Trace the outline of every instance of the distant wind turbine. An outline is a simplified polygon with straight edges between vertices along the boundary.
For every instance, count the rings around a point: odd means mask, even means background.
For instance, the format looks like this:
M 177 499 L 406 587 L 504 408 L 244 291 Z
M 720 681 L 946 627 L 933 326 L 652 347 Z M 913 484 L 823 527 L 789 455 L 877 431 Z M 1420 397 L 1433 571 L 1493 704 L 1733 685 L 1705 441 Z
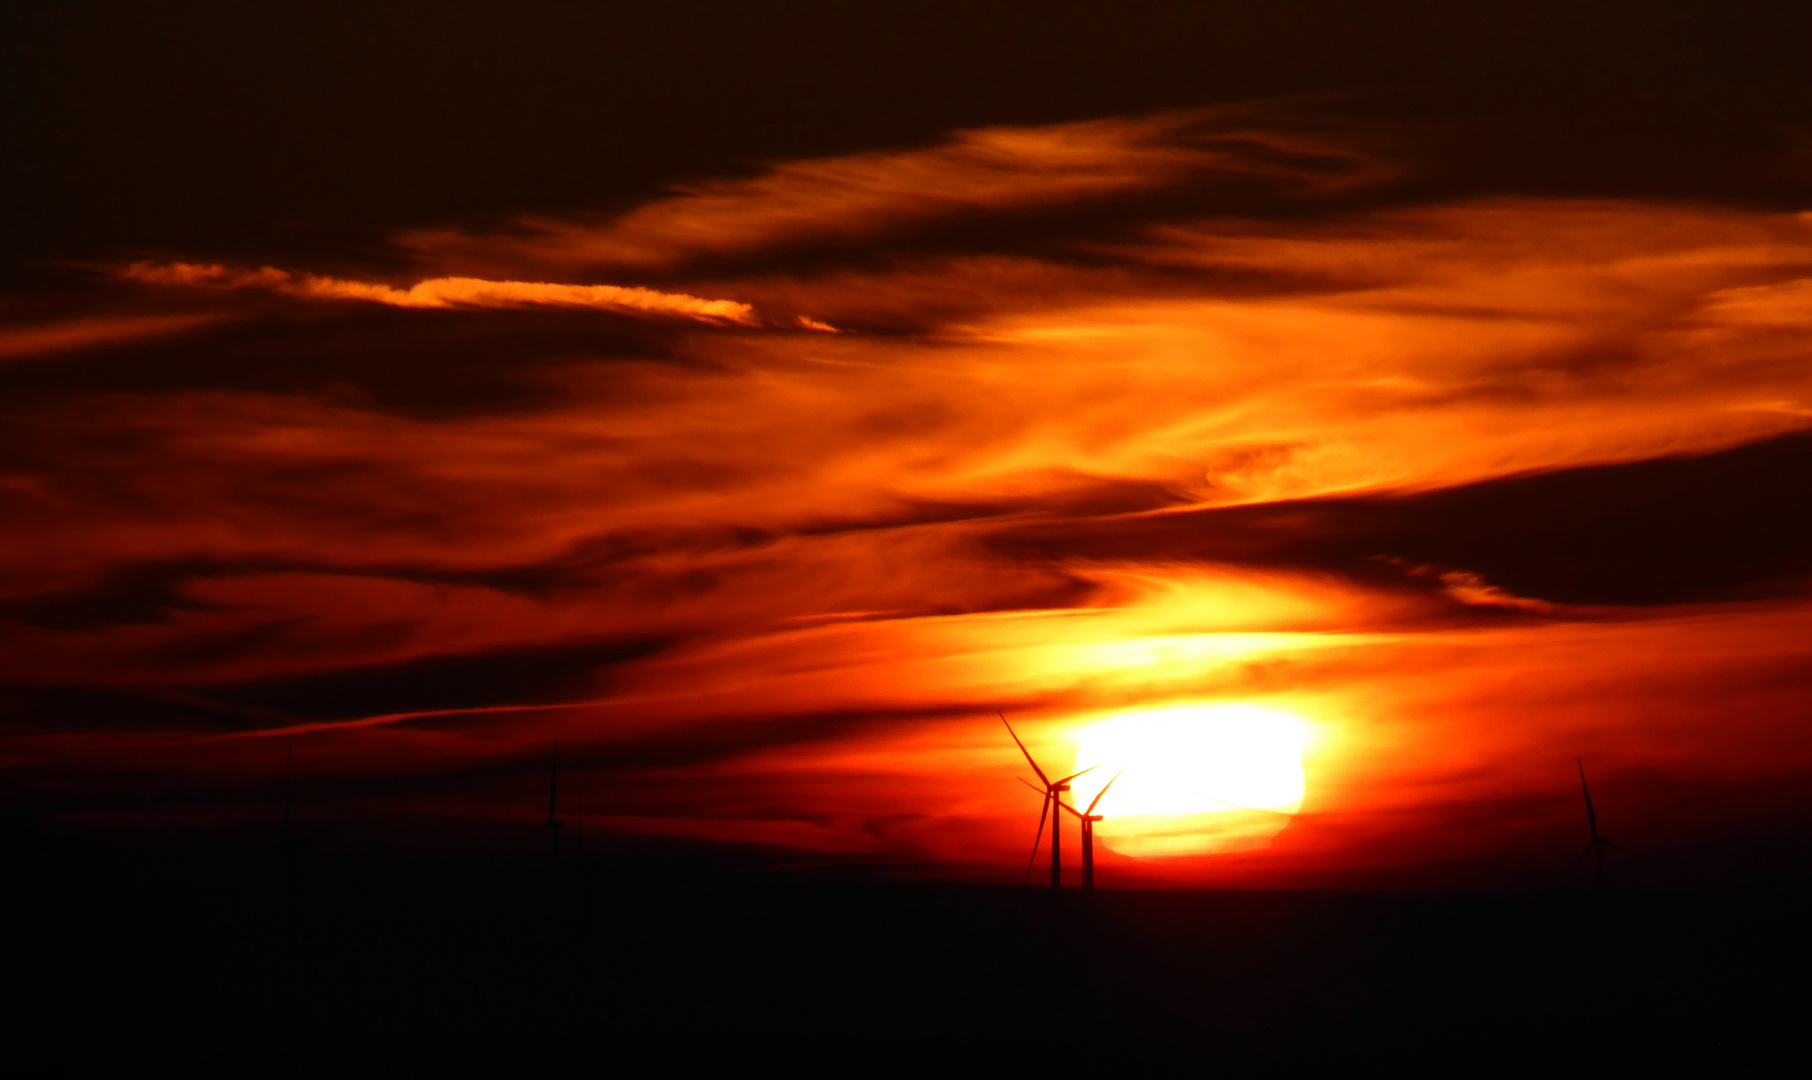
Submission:
M 1054 804 L 1062 806 L 1060 795 L 1069 790 L 1069 781 L 1097 767 L 1093 766 L 1052 782 L 1037 764 L 1002 713 L 997 712 L 1012 738 L 1043 785 L 1042 792 L 1044 796 L 1039 824 L 1026 874 L 1028 881 L 1042 836 L 1047 815 L 1051 820 L 1051 884 L 1054 891 L 1062 890 L 1060 819 L 1052 808 Z
M 1609 847 L 1625 850 L 1599 833 L 1594 805 L 1583 769 L 1583 759 L 1575 758 L 1580 778 L 1587 812 L 1590 838 L 1586 846 L 1577 858 L 1582 858 L 1589 854 L 1595 855 L 1595 887 L 1597 892 L 1601 894 L 1604 888 L 1604 848 Z

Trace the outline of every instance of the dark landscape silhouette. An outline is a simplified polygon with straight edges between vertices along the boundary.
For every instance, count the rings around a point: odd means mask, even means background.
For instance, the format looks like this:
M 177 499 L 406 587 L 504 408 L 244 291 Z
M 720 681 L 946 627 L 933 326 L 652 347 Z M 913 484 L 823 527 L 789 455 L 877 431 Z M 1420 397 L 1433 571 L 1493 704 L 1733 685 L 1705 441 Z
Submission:
M 1078 1062 L 1154 1063 L 1278 1072 L 1361 1061 L 1431 1063 L 1445 1053 L 1487 1051 L 1505 1061 L 1733 1061 L 1799 1023 L 1798 974 L 1811 959 L 1804 917 L 1809 893 L 1801 881 L 1699 890 L 1503 893 L 1297 892 L 1098 889 L 1053 907 L 1045 889 L 867 880 L 834 870 L 782 873 L 729 863 L 691 845 L 606 838 L 588 866 L 569 858 L 550 897 L 532 829 L 485 854 L 443 855 L 316 845 L 293 919 L 280 916 L 288 872 L 270 865 L 248 833 L 100 835 L 14 825 L 7 833 L 8 894 L 7 1002 L 15 1049 L 74 1067 L 102 1062 L 206 1061 L 291 1075 L 442 1064 L 507 1071 L 538 1062 L 596 1070 L 600 1055 L 657 1054 L 677 1065 L 777 1056 L 829 1065 L 855 1054 L 905 1061 L 1019 1055 L 1021 1033 L 1045 1022 L 1054 989 L 1089 1021 L 1064 1031 L 1061 1044 Z
M 1805 913 L 1812 889 L 1796 874 L 1721 886 L 1610 889 L 1596 799 L 1576 758 L 1590 841 L 1577 858 L 1595 857 L 1589 889 L 1565 884 L 1516 892 L 1199 890 L 1095 887 L 1091 827 L 1119 772 L 1080 811 L 1060 799 L 1074 775 L 1050 780 L 1003 715 L 1000 720 L 1043 786 L 1040 828 L 1052 827 L 1052 885 L 1062 884 L 1058 825 L 1066 814 L 1081 825 L 1082 891 L 897 879 L 850 864 L 784 868 L 719 847 L 605 834 L 591 851 L 564 847 L 558 742 L 537 776 L 545 817 L 539 826 L 430 824 L 403 842 L 341 815 L 331 844 L 305 842 L 296 801 L 295 739 L 285 737 L 280 807 L 238 829 L 128 830 L 41 825 L 15 813 L 5 828 L 9 923 L 7 1011 L 25 1045 L 74 1067 L 112 1062 L 208 1062 L 301 1076 L 355 1069 L 587 1067 L 598 1053 L 665 1053 L 673 1063 L 732 1063 L 753 1055 L 832 1064 L 853 1054 L 909 1061 L 1008 1059 L 1020 1052 L 1016 1032 L 1043 1023 L 1052 986 L 1087 1020 L 1063 1033 L 1064 1049 L 1078 1064 L 1231 1069 L 1259 1076 L 1370 1063 L 1431 1063 L 1446 1054 L 1488 1052 L 1505 1062 L 1685 1062 L 1727 1067 L 1798 1022 L 1799 998 L 1781 991 L 1812 958 Z M 310 814 L 334 820 L 335 808 L 315 799 Z

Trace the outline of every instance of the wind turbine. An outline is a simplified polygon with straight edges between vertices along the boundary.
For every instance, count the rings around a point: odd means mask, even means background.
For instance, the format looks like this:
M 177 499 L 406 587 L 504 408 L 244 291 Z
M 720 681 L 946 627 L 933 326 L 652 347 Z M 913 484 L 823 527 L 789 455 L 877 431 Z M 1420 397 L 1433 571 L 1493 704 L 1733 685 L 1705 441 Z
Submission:
M 1061 837 L 1060 820 L 1052 809 L 1053 802 L 1062 807 L 1061 794 L 1069 790 L 1069 781 L 1097 767 L 1093 766 L 1053 782 L 1042 771 L 1001 713 L 997 712 L 1012 738 L 1042 783 L 1044 799 L 1037 833 L 1026 873 L 1028 879 L 1042 838 L 1046 817 L 1050 815 L 1052 828 L 1051 847 L 1051 884 L 1054 892 L 1062 888 L 1061 866 Z
M 1582 858 L 1588 854 L 1595 854 L 1595 882 L 1596 892 L 1602 894 L 1604 887 L 1604 850 L 1607 846 L 1622 849 L 1616 844 L 1598 832 L 1596 814 L 1584 772 L 1582 759 L 1576 758 L 1587 812 L 1590 837 L 1588 843 L 1577 858 Z
M 1059 803 L 1061 807 L 1077 817 L 1081 824 L 1083 879 L 1083 888 L 1091 892 L 1094 888 L 1093 826 L 1095 822 L 1102 820 L 1103 816 L 1094 813 L 1095 808 L 1112 785 L 1125 770 L 1121 769 L 1104 785 L 1084 811 L 1078 812 L 1071 805 Z

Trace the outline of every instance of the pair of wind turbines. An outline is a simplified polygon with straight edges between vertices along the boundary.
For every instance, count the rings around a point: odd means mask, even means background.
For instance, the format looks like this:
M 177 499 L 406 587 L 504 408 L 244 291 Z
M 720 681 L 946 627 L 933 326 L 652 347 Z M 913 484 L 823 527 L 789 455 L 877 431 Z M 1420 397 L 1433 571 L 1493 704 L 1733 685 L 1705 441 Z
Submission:
M 1038 828 L 1025 876 L 1029 882 L 1048 816 L 1051 824 L 1051 887 L 1055 892 L 1062 889 L 1062 867 L 1061 816 L 1053 807 L 1069 813 L 1079 820 L 1081 828 L 1082 888 L 1086 891 L 1094 890 L 1094 824 L 1103 818 L 1094 812 L 1102 798 L 1121 773 L 1116 773 L 1096 795 L 1085 810 L 1079 811 L 1062 800 L 1062 795 L 1070 790 L 1070 782 L 1099 766 L 1093 766 L 1053 781 L 1040 768 L 1002 713 L 997 712 L 1012 738 L 1043 785 L 1042 789 L 1021 778 L 1021 782 L 1044 795 Z

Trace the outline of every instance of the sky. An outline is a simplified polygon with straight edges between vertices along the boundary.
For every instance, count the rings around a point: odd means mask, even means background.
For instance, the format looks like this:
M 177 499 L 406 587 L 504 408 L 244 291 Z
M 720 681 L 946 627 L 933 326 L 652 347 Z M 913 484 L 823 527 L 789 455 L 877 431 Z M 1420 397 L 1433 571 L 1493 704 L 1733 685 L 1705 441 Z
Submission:
M 682 844 L 695 856 L 961 880 L 1019 881 L 1041 807 L 1001 714 L 1052 774 L 1086 766 L 1085 740 L 1156 715 L 1159 758 L 1254 716 L 1284 724 L 1300 787 L 1243 810 L 1237 752 L 1208 739 L 1199 811 L 1136 823 L 1139 765 L 1103 801 L 1102 884 L 1261 887 L 1577 887 L 1586 832 L 1579 760 L 1626 882 L 1739 880 L 1800 867 L 1812 816 L 1812 511 L 1812 95 L 1800 53 L 1808 16 L 1762 5 L 1052 5 L 1035 19 L 1008 5 L 672 4 L 657 12 L 534 4 L 231 6 L 20 5 L 8 18 L 0 233 L 0 780 L 12 811 L 85 828 L 174 829 L 265 821 L 290 754 L 308 815 L 376 835 L 529 835 L 557 739 L 564 815 L 596 835 Z

